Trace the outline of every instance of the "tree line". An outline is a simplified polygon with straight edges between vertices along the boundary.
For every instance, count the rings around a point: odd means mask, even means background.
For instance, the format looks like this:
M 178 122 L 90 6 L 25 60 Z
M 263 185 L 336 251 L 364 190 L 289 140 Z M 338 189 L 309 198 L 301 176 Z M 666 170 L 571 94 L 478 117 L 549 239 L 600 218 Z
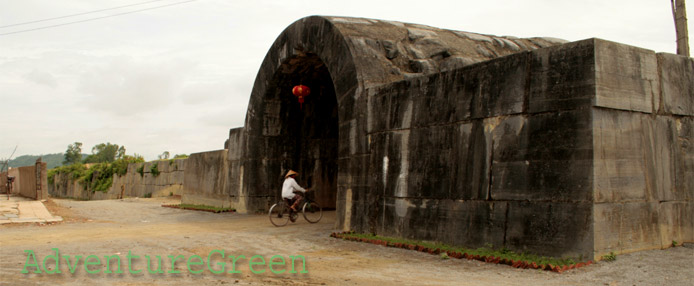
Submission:
M 89 163 L 111 163 L 117 160 L 129 158 L 132 159 L 139 159 L 144 160 L 144 158 L 136 153 L 132 156 L 126 155 L 126 150 L 124 146 L 120 146 L 117 144 L 111 144 L 110 142 L 98 144 L 92 147 L 91 154 L 84 158 L 83 159 L 82 148 L 83 144 L 80 142 L 74 142 L 73 144 L 69 144 L 64 154 L 64 158 L 63 165 L 70 165 L 78 163 L 88 164 Z M 170 159 L 170 151 L 165 151 L 157 157 L 161 160 L 165 160 Z M 187 158 L 189 156 L 185 154 L 176 154 L 173 159 Z
M 144 158 L 136 153 L 131 156 L 126 154 L 126 148 L 117 144 L 111 144 L 110 142 L 98 144 L 92 147 L 91 154 L 83 158 L 82 149 L 83 144 L 80 142 L 74 142 L 73 144 L 69 144 L 64 154 L 63 166 L 49 170 L 48 175 L 49 183 L 53 184 L 56 175 L 65 174 L 71 178 L 81 183 L 86 190 L 97 191 L 107 191 L 112 185 L 114 174 L 125 175 L 129 164 L 144 162 Z M 170 153 L 166 151 L 159 156 L 159 159 L 164 160 L 169 159 Z M 185 158 L 189 156 L 184 154 L 177 154 L 173 159 Z M 90 168 L 84 164 L 91 164 Z M 152 167 L 156 169 L 156 164 Z

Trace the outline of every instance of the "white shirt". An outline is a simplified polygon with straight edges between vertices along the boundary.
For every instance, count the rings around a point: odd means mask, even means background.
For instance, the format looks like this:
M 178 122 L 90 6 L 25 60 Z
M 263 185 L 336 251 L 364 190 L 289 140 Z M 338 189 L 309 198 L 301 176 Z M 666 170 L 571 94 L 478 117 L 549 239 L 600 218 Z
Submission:
M 282 188 L 282 197 L 285 198 L 291 199 L 295 197 L 294 191 L 300 191 L 305 193 L 306 191 L 305 189 L 298 185 L 298 184 L 293 178 L 289 177 L 284 180 L 284 182 Z

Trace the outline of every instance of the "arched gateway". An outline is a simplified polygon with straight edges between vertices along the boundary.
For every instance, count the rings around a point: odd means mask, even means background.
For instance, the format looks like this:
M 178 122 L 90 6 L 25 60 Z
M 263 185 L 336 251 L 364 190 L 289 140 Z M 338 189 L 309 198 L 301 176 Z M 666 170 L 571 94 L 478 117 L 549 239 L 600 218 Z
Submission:
M 244 127 L 231 130 L 226 150 L 194 154 L 186 162 L 183 202 L 231 206 L 242 212 L 262 212 L 278 199 L 283 176 L 290 169 L 301 172 L 299 183 L 318 188 L 317 198 L 322 205 L 337 208 L 336 228 L 452 243 L 474 247 L 489 244 L 554 256 L 590 257 L 618 249 L 608 239 L 631 235 L 615 225 L 614 215 L 629 216 L 629 211 L 615 213 L 611 206 L 622 206 L 621 199 L 631 200 L 634 189 L 659 189 L 681 184 L 678 204 L 663 205 L 667 210 L 654 210 L 653 215 L 668 214 L 668 219 L 685 221 L 683 232 L 660 233 L 657 243 L 648 237 L 624 250 L 660 246 L 663 237 L 692 240 L 690 182 L 673 170 L 670 184 L 659 185 L 662 173 L 637 174 L 617 161 L 634 160 L 635 164 L 662 164 L 658 156 L 634 159 L 605 144 L 628 144 L 630 134 L 645 134 L 639 124 L 662 125 L 668 141 L 646 140 L 639 145 L 628 145 L 633 154 L 653 154 L 642 150 L 663 150 L 647 144 L 669 144 L 692 135 L 673 126 L 692 126 L 693 104 L 673 111 L 666 98 L 660 108 L 653 106 L 653 84 L 667 85 L 666 81 L 676 77 L 661 74 L 658 65 L 685 67 L 682 76 L 692 78 L 691 59 L 667 55 L 596 39 L 567 43 L 558 39 L 500 37 L 440 29 L 427 26 L 369 19 L 313 16 L 298 20 L 283 31 L 269 50 L 255 79 Z M 691 166 L 691 150 L 679 145 L 668 157 L 682 166 Z M 610 184 L 624 176 L 660 176 L 628 187 Z M 300 106 L 291 88 L 299 84 L 308 86 L 312 92 Z M 653 196 L 644 198 L 644 204 L 662 204 Z M 633 128 L 634 132 L 611 132 L 609 128 Z M 655 225 L 647 225 L 656 233 L 665 229 Z M 635 205 L 629 209 L 635 212 L 643 208 Z M 645 117 L 650 111 L 659 117 Z
M 449 31 L 426 26 L 367 19 L 331 17 L 308 17 L 295 22 L 280 35 L 270 49 L 257 75 L 249 104 L 243 135 L 243 153 L 237 158 L 243 167 L 243 185 L 239 195 L 249 211 L 262 210 L 276 201 L 283 174 L 292 169 L 300 171 L 302 184 L 318 188 L 317 198 L 323 206 L 336 207 L 343 213 L 346 193 L 365 193 L 374 177 L 369 173 L 371 120 L 388 120 L 380 117 L 374 118 L 368 112 L 370 95 L 380 86 L 405 79 L 452 69 L 525 49 L 551 45 L 551 41 L 540 39 L 528 40 L 497 38 L 470 33 Z M 302 108 L 291 93 L 292 87 L 299 84 L 308 85 L 312 91 Z

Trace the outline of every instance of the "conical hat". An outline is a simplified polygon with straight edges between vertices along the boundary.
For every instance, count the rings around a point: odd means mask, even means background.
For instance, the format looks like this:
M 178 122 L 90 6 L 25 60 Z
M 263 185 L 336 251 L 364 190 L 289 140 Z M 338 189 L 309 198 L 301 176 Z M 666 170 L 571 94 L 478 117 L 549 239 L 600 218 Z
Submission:
M 289 170 L 287 174 L 286 173 L 285 178 L 287 178 L 292 175 L 298 175 L 298 173 L 292 170 Z

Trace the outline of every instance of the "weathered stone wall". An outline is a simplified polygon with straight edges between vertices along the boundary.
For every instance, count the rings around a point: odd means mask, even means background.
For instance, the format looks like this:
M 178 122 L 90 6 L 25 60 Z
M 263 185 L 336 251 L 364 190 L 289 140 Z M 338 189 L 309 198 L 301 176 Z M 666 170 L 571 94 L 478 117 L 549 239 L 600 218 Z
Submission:
M 229 173 L 228 152 L 225 148 L 224 150 L 196 153 L 191 154 L 187 161 L 186 171 L 184 177 L 184 187 L 182 195 L 182 203 L 187 204 L 206 205 L 220 207 L 231 207 L 231 198 L 229 194 Z
M 694 241 L 694 214 L 692 200 L 694 196 L 694 145 L 694 59 L 670 54 L 656 54 L 652 51 L 601 41 L 596 46 L 596 77 L 598 84 L 595 106 L 600 107 L 593 109 L 594 149 L 595 253 L 596 257 L 613 251 L 618 253 L 671 246 L 673 242 Z
M 112 186 L 106 192 L 93 192 L 86 189 L 81 183 L 71 178 L 66 174 L 60 174 L 55 177 L 49 191 L 51 196 L 58 197 L 91 200 L 118 199 L 125 197 L 143 197 L 148 196 L 157 197 L 173 195 L 181 195 L 183 187 L 184 174 L 186 166 L 186 159 L 177 159 L 173 160 L 163 160 L 141 163 L 128 164 L 127 173 L 123 176 L 114 174 Z M 159 175 L 155 176 L 152 172 L 152 168 L 156 163 Z M 137 170 L 142 167 L 143 175 Z
M 190 154 L 188 160 L 182 195 L 182 203 L 214 206 L 221 207 L 233 207 L 239 212 L 245 213 L 249 211 L 246 204 L 248 198 L 242 195 L 243 177 L 243 167 L 241 157 L 243 155 L 242 148 L 244 141 L 244 132 L 243 128 L 230 129 L 229 137 L 224 146 L 230 149 Z
M 591 40 L 538 51 L 520 53 L 448 72 L 404 81 L 370 90 L 367 116 L 372 123 L 367 130 L 371 161 L 356 164 L 339 172 L 363 178 L 357 189 L 345 183 L 344 207 L 350 215 L 344 215 L 343 228 L 418 239 L 434 240 L 477 248 L 487 243 L 517 250 L 556 256 L 590 256 L 592 249 L 592 142 L 590 109 L 576 105 L 555 105 L 555 95 L 566 95 L 555 83 L 563 81 L 564 88 L 578 92 L 582 89 L 589 90 L 593 74 L 592 62 L 582 60 L 591 56 Z M 557 73 L 551 63 L 561 63 L 569 74 Z M 566 77 L 548 79 L 550 74 Z M 559 52 L 559 58 L 548 58 Z
M 370 162 L 352 162 L 339 172 L 348 180 L 341 180 L 344 193 L 339 198 L 345 211 L 341 225 L 347 229 L 413 238 L 435 240 L 475 247 L 488 243 L 513 249 L 555 256 L 598 257 L 611 251 L 625 252 L 670 246 L 673 241 L 693 241 L 692 182 L 693 166 L 691 101 L 694 76 L 691 59 L 663 54 L 597 39 L 593 39 L 525 53 L 521 53 L 440 74 L 404 81 L 370 90 L 367 117 L 372 123 L 365 136 L 370 144 Z M 685 86 L 685 91 L 664 92 Z M 678 76 L 662 74 L 673 70 Z

